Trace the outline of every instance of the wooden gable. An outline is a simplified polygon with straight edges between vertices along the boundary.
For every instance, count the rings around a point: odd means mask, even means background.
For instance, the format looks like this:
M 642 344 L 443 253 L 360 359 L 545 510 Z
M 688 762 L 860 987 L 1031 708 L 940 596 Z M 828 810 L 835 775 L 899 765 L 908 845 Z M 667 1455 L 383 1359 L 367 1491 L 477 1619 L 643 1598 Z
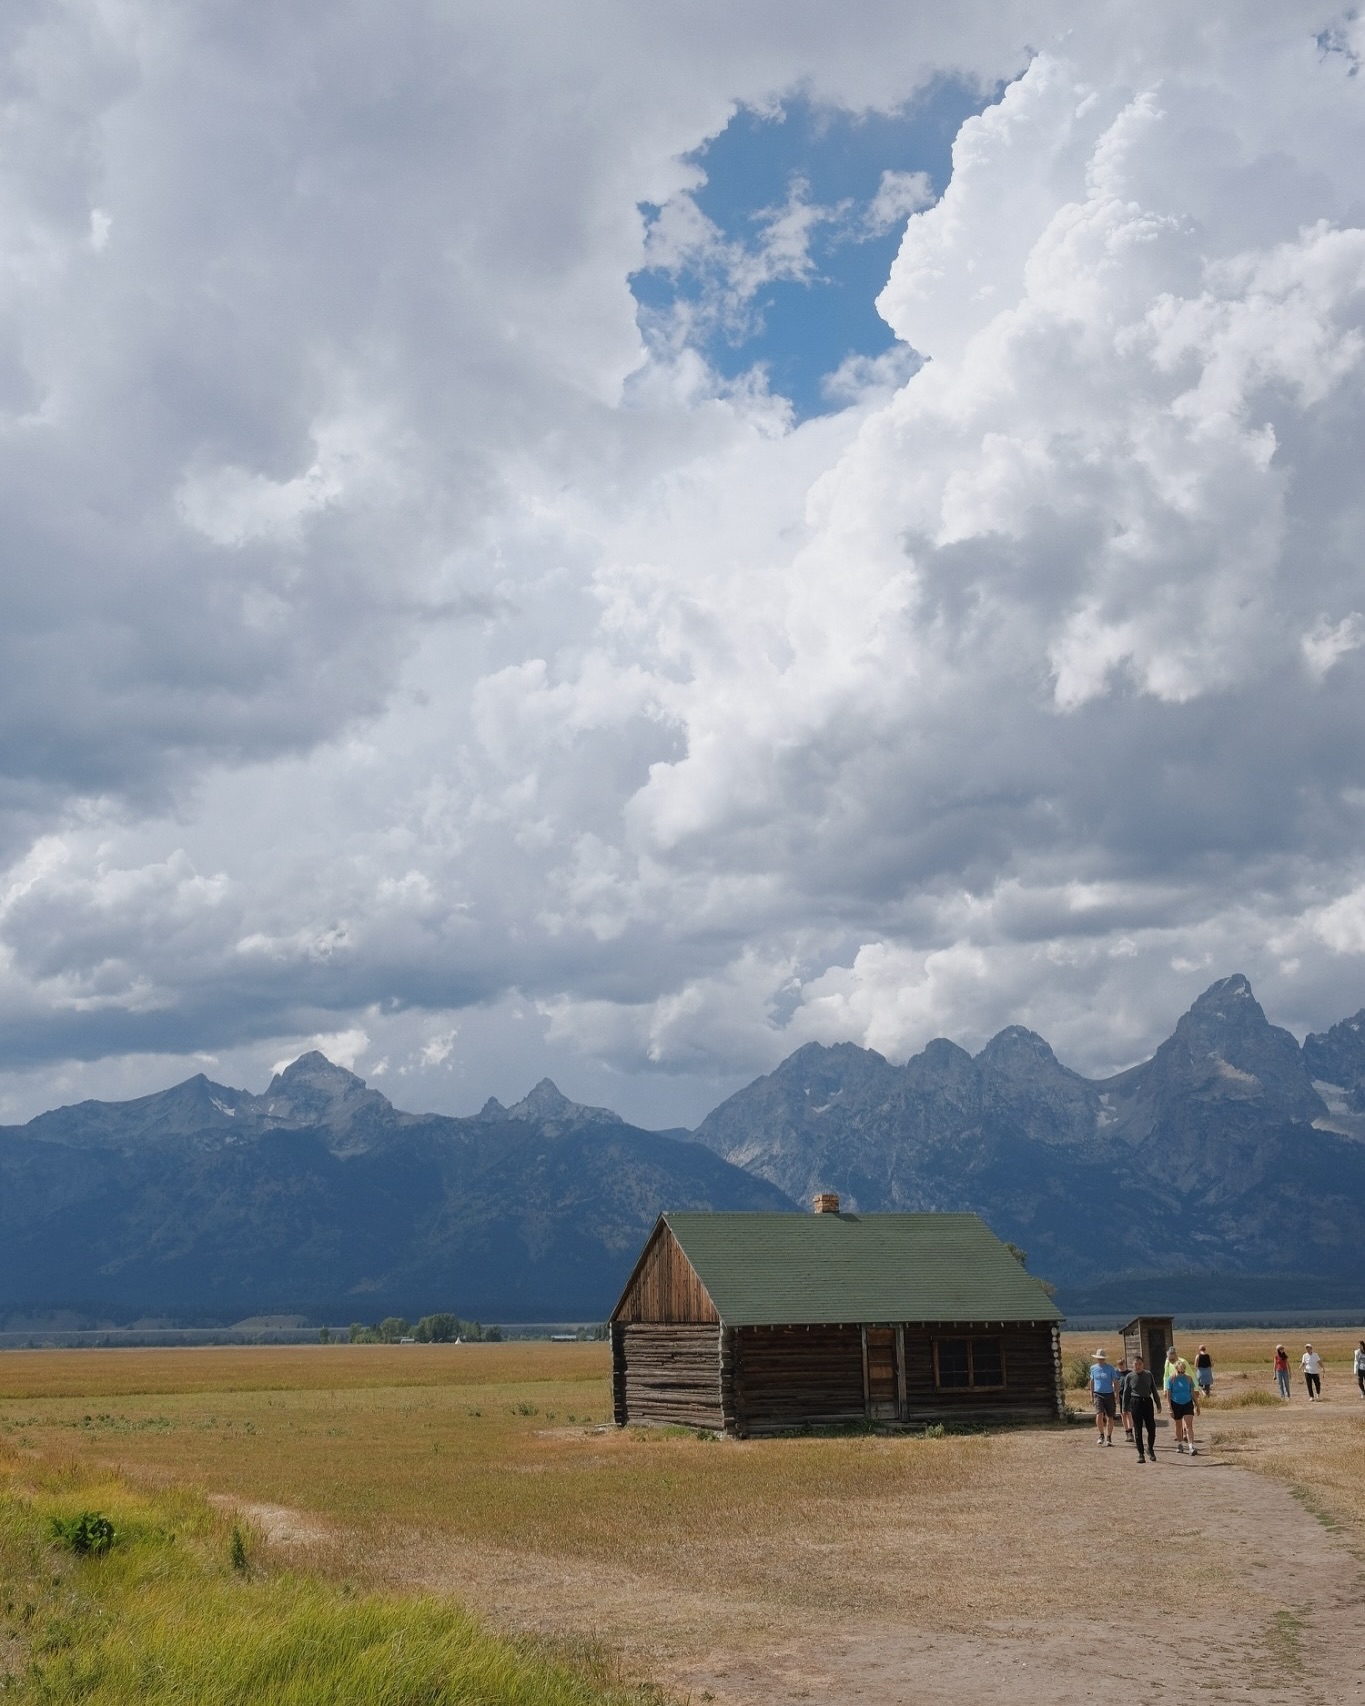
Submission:
M 706 1289 L 668 1225 L 661 1219 L 650 1236 L 611 1318 L 614 1323 L 718 1324 L 720 1316 Z

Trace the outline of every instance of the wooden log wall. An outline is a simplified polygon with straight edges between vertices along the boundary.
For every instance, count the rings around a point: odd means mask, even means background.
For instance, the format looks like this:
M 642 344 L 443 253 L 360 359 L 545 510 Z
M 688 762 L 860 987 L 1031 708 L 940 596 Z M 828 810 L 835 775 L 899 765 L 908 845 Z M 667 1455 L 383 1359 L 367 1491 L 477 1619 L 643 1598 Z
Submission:
M 719 1323 L 719 1316 L 709 1296 L 671 1231 L 662 1225 L 645 1251 L 614 1319 L 625 1323 Z
M 859 1326 L 822 1325 L 814 1326 L 747 1327 L 736 1331 L 733 1375 L 735 1428 L 742 1433 L 761 1433 L 806 1425 L 859 1421 L 865 1416 L 862 1334 Z
M 685 1324 L 660 1325 L 620 1324 L 613 1326 L 614 1363 L 616 1335 L 620 1334 L 622 1367 L 620 1384 L 621 1400 L 615 1411 L 618 1424 L 672 1424 L 721 1430 L 725 1425 L 721 1394 L 721 1334 L 718 1326 Z
M 906 1422 L 985 1419 L 992 1415 L 1034 1420 L 1051 1419 L 1057 1417 L 1058 1350 L 1052 1323 L 995 1325 L 984 1324 L 906 1325 L 904 1331 Z M 1000 1388 L 941 1388 L 936 1385 L 932 1346 L 935 1338 L 994 1338 L 1000 1340 L 1006 1384 Z
M 862 1332 L 858 1325 L 783 1326 L 730 1329 L 702 1323 L 616 1323 L 612 1326 L 613 1408 L 616 1424 L 669 1424 L 710 1428 L 746 1436 L 812 1425 L 858 1422 L 866 1416 Z M 1060 1335 L 1051 1322 L 1033 1325 L 949 1324 L 939 1327 L 908 1323 L 898 1336 L 903 1422 L 1053 1419 L 1062 1413 Z M 1000 1341 L 1006 1383 L 1000 1388 L 940 1388 L 934 1380 L 934 1338 L 994 1338 Z

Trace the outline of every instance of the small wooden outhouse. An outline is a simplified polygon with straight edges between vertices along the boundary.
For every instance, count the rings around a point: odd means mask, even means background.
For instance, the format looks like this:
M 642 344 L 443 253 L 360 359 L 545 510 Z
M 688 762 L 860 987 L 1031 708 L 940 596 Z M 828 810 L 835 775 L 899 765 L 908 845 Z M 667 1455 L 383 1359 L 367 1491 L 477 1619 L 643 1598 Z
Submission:
M 1043 1287 L 975 1214 L 842 1214 L 836 1197 L 824 1197 L 813 1215 L 693 1212 L 661 1215 L 643 1249 L 610 1321 L 615 1422 L 680 1424 L 744 1435 L 868 1419 L 903 1423 L 990 1418 L 1052 1419 L 1065 1414 L 1058 1326 L 1062 1317 Z
M 1139 1316 L 1128 1322 L 1122 1329 L 1124 1355 L 1130 1366 L 1138 1355 L 1143 1357 L 1149 1370 L 1162 1372 L 1168 1348 L 1174 1343 L 1173 1316 Z

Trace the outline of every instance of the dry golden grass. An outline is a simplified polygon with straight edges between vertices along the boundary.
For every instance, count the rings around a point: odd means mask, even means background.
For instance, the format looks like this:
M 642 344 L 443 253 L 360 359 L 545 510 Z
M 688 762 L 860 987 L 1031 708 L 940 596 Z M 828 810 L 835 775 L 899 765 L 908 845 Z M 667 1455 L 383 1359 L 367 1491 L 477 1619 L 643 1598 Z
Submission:
M 92 1348 L 75 1351 L 9 1350 L 0 1353 L 0 1399 L 62 1395 L 111 1397 L 163 1393 L 347 1390 L 381 1387 L 464 1385 L 490 1380 L 499 1383 L 559 1379 L 597 1381 L 602 1377 L 604 1348 L 600 1343 L 509 1342 L 504 1344 L 307 1346 L 218 1346 L 155 1348 Z
M 814 1626 L 975 1632 L 1022 1620 L 1046 1625 L 1094 1615 L 1093 1524 L 1120 1524 L 1133 1475 L 1121 1452 L 1079 1450 L 1087 1430 L 1038 1429 L 979 1436 L 858 1435 L 737 1442 L 609 1426 L 608 1352 L 602 1344 L 14 1352 L 0 1356 L 0 1440 L 28 1464 L 71 1462 L 83 1473 L 114 1473 L 151 1488 L 195 1488 L 228 1498 L 279 1540 L 276 1552 L 356 1590 L 436 1590 L 495 1618 L 504 1628 L 596 1634 L 652 1664 L 721 1646 L 731 1651 L 802 1639 Z M 1347 1374 L 1352 1333 L 1313 1334 L 1328 1360 L 1328 1404 L 1263 1407 L 1242 1400 L 1269 1388 L 1274 1334 L 1206 1334 L 1217 1370 L 1217 1395 L 1199 1420 L 1200 1439 L 1242 1464 L 1284 1481 L 1365 1543 L 1365 1498 L 1352 1473 L 1365 1440 L 1365 1408 Z M 1143 1609 L 1154 1619 L 1182 1614 L 1195 1594 L 1202 1612 L 1238 1630 L 1276 1615 L 1272 1582 L 1247 1576 L 1243 1550 L 1214 1529 L 1193 1525 L 1181 1544 L 1181 1571 L 1151 1571 Z M 1066 1353 L 1100 1342 L 1090 1334 L 1067 1336 Z
M 743 1535 L 731 1574 L 757 1587 L 778 1553 L 802 1557 L 802 1569 L 782 1573 L 779 1599 L 801 1605 L 849 1595 L 848 1555 L 876 1547 L 884 1511 L 913 1486 L 932 1515 L 933 1545 L 951 1546 L 970 1525 L 971 1490 L 993 1445 L 986 1439 L 833 1438 L 736 1443 L 656 1430 L 619 1432 L 609 1426 L 608 1356 L 604 1346 L 346 1348 L 335 1351 L 214 1352 L 184 1360 L 184 1353 L 22 1353 L 0 1361 L 0 1438 L 49 1459 L 67 1457 L 160 1484 L 194 1485 L 250 1503 L 307 1510 L 351 1537 L 341 1550 L 351 1568 L 382 1550 L 401 1558 L 405 1528 L 511 1552 L 627 1567 L 642 1574 L 662 1573 L 679 1588 L 705 1583 Z
M 698 1619 L 717 1579 L 728 1582 L 736 1625 L 797 1627 L 813 1612 L 933 1619 L 965 1628 L 999 1615 L 1050 1616 L 1087 1602 L 1092 1564 L 1076 1541 L 1076 1501 L 1111 1496 L 1099 1464 L 1061 1470 L 1053 1432 L 965 1437 L 858 1436 L 738 1442 L 609 1427 L 608 1353 L 602 1345 L 12 1353 L 0 1360 L 0 1438 L 48 1458 L 66 1456 L 159 1484 L 195 1485 L 244 1503 L 308 1511 L 334 1536 L 315 1560 L 371 1586 L 389 1579 L 460 1582 L 475 1604 L 486 1600 L 482 1576 L 521 1575 L 522 1590 L 499 1589 L 498 1606 L 543 1627 L 560 1581 L 607 1568 L 659 1585 L 685 1620 L 687 1595 L 696 1595 Z M 1192 1543 L 1191 1563 L 1213 1597 L 1235 1592 L 1216 1547 Z

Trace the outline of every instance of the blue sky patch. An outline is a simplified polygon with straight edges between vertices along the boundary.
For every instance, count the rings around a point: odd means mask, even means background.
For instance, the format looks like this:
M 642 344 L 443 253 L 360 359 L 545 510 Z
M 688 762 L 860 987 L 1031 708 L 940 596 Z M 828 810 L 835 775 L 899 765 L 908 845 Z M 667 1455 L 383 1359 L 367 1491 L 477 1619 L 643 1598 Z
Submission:
M 955 80 L 942 80 L 908 107 L 892 114 L 858 113 L 817 105 L 798 94 L 773 112 L 740 109 L 725 130 L 688 157 L 706 177 L 704 183 L 661 207 L 647 204 L 647 263 L 631 280 L 645 334 L 657 349 L 693 346 L 726 379 L 737 379 L 757 366 L 765 368 L 771 390 L 789 397 L 799 420 L 847 402 L 850 374 L 891 351 L 895 340 L 873 304 L 886 280 L 909 214 L 939 198 L 950 176 L 952 142 L 962 122 L 997 97 Z

